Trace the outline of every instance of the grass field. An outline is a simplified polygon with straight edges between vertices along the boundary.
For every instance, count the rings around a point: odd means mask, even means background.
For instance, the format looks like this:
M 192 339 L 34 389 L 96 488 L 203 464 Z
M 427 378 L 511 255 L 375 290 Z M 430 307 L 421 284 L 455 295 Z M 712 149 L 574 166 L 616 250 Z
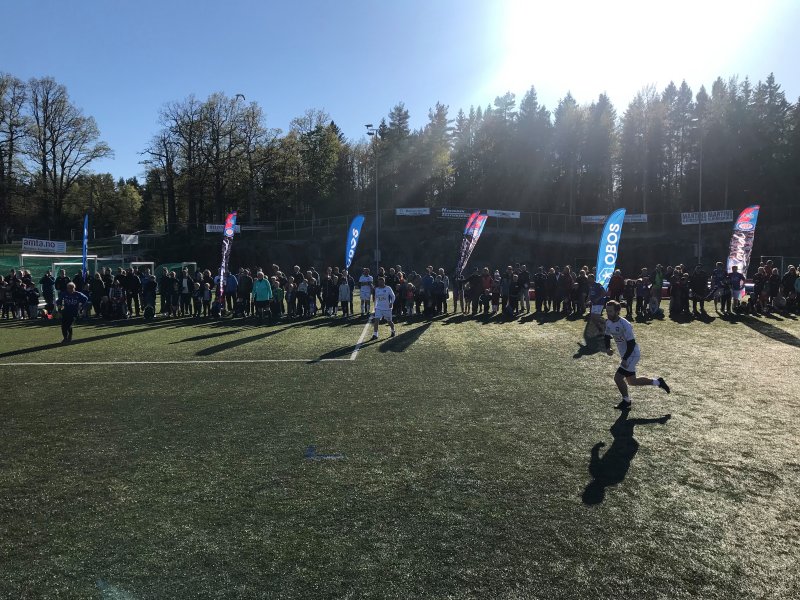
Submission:
M 368 341 L 354 354 L 365 323 L 322 320 L 266 326 L 239 321 L 193 323 L 189 320 L 77 325 L 73 344 L 61 347 L 59 324 L 0 323 L 0 376 L 4 382 L 0 418 L 0 598 L 706 598 L 800 598 L 800 379 L 800 322 L 790 317 L 634 324 L 643 352 L 640 374 L 664 375 L 673 388 L 671 396 L 654 387 L 633 389 L 634 409 L 626 415 L 612 409 L 619 398 L 611 378 L 619 359 L 580 351 L 582 320 L 486 322 L 454 316 L 399 325 L 397 338 Z

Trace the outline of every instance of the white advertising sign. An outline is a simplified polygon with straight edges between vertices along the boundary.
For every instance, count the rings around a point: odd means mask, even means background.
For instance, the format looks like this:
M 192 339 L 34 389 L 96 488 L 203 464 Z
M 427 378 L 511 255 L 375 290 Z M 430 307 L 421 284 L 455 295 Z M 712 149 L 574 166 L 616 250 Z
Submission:
M 604 224 L 608 216 L 600 215 L 594 215 L 592 216 L 581 216 L 581 224 Z M 626 214 L 624 221 L 626 223 L 644 223 L 648 222 L 648 218 L 647 214 Z
M 711 223 L 734 222 L 734 217 L 733 210 L 722 210 L 718 211 L 702 211 L 702 224 Z M 681 214 L 681 225 L 698 225 L 698 212 L 686 212 Z
M 224 233 L 224 224 L 206 224 L 206 233 Z M 241 229 L 240 225 L 235 225 L 235 233 L 240 233 Z
M 518 219 L 520 218 L 520 211 L 488 210 L 487 215 L 491 217 L 501 218 Z
M 43 240 L 30 238 L 22 238 L 22 247 L 23 251 L 40 252 L 61 253 L 62 254 L 66 252 L 66 242 L 60 241 Z
M 430 215 L 430 208 L 397 208 L 395 212 L 396 216 L 423 216 Z
M 138 245 L 139 241 L 139 236 L 132 234 L 121 234 L 121 243 L 124 245 Z
M 464 209 L 440 208 L 440 218 L 459 219 L 468 219 L 472 212 Z

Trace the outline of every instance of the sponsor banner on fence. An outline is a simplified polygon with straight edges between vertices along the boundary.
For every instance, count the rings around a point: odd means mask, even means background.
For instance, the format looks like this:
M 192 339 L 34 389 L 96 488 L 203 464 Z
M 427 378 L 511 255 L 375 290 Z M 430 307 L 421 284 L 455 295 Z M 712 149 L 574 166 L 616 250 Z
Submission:
M 139 245 L 139 236 L 132 234 L 121 234 L 121 244 L 126 245 Z
M 206 233 L 223 233 L 225 230 L 225 226 L 222 224 L 206 224 Z M 236 234 L 241 232 L 241 228 L 239 225 L 235 225 L 234 229 Z
M 22 251 L 41 252 L 60 253 L 62 254 L 66 252 L 66 241 L 58 241 L 44 240 L 29 238 L 22 238 Z
M 734 217 L 733 210 L 722 210 L 718 211 L 702 211 L 702 224 L 711 223 L 734 222 Z M 681 214 L 681 225 L 698 225 L 698 212 L 685 212 Z
M 469 210 L 463 209 L 445 208 L 441 208 L 439 214 L 439 218 L 458 219 L 469 219 L 472 213 Z
M 397 208 L 395 211 L 396 216 L 423 216 L 430 215 L 430 208 Z
M 609 216 L 605 215 L 595 215 L 593 216 L 581 216 L 581 224 L 604 224 Z M 624 221 L 626 223 L 648 223 L 648 214 L 630 214 L 625 216 Z
M 518 211 L 489 210 L 488 210 L 487 211 L 487 215 L 492 217 L 501 218 L 516 219 L 520 219 L 521 213 Z

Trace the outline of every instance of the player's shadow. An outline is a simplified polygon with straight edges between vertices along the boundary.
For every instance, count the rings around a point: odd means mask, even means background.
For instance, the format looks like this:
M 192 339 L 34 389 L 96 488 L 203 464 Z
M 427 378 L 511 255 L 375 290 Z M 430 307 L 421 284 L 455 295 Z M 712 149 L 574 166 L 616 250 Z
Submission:
M 747 315 L 740 315 L 737 321 L 756 331 L 772 339 L 791 346 L 800 347 L 800 338 L 784 330 L 769 323 Z
M 195 353 L 196 356 L 207 356 L 219 353 L 245 344 L 263 339 L 280 333 L 286 330 L 287 328 L 281 329 L 272 329 L 256 335 L 245 337 L 235 339 L 200 350 Z
M 431 322 L 426 322 L 420 326 L 410 329 L 399 335 L 397 335 L 393 338 L 389 338 L 380 344 L 378 350 L 383 353 L 388 352 L 403 352 L 422 336 L 422 334 L 431 326 Z
M 614 440 L 611 447 L 600 457 L 600 449 L 605 445 L 603 441 L 595 444 L 591 451 L 591 458 L 589 466 L 589 473 L 593 479 L 586 487 L 582 495 L 583 502 L 588 505 L 597 505 L 604 501 L 607 487 L 621 483 L 625 479 L 633 459 L 638 451 L 639 445 L 633 435 L 635 425 L 666 424 L 671 417 L 670 413 L 659 418 L 647 419 L 628 419 L 629 411 L 623 411 L 610 429 Z

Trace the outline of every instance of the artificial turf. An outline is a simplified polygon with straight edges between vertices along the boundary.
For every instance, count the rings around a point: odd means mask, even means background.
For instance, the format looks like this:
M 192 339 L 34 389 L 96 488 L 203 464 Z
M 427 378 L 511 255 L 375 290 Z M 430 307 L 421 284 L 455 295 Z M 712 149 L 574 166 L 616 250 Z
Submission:
M 509 322 L 452 316 L 401 324 L 393 340 L 383 325 L 379 341 L 366 341 L 355 360 L 320 361 L 350 357 L 365 322 L 324 319 L 267 326 L 240 320 L 194 322 L 190 319 L 77 325 L 73 344 L 61 346 L 58 324 L 0 323 L 0 376 L 5 383 L 0 408 L 0 598 L 798 598 L 800 595 L 800 446 L 799 321 L 788 316 L 677 323 L 669 320 L 633 324 L 642 351 L 641 374 L 663 375 L 673 388 L 670 396 L 654 387 L 632 389 L 633 411 L 622 414 L 612 408 L 619 398 L 611 378 L 619 359 L 581 349 L 584 321 L 524 318 Z M 130 362 L 274 359 L 302 362 L 125 364 Z M 118 364 L 11 367 L 8 363 L 87 362 Z

